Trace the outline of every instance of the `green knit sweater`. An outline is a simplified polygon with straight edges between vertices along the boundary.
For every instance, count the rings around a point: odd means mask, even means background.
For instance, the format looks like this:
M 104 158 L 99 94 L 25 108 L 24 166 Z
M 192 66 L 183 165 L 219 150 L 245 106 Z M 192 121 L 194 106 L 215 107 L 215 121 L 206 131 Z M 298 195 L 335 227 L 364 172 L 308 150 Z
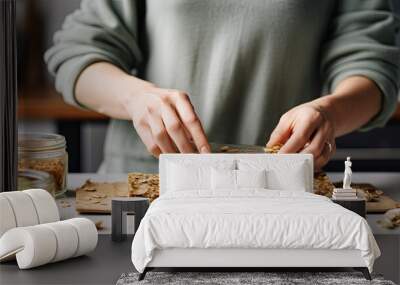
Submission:
M 294 106 L 332 92 L 337 84 L 347 76 L 360 75 L 370 78 L 377 84 L 383 93 L 383 106 L 379 114 L 363 127 L 364 130 L 384 125 L 395 108 L 399 82 L 400 53 L 395 44 L 395 33 L 399 25 L 386 0 L 250 0 L 83 0 L 80 9 L 67 17 L 62 29 L 54 35 L 54 45 L 45 55 L 49 69 L 56 77 L 56 87 L 64 96 L 66 101 L 75 104 L 74 85 L 81 71 L 92 63 L 102 61 L 110 62 L 126 71 L 164 88 L 187 90 L 211 142 L 263 144 L 283 113 Z M 103 171 L 111 172 L 115 171 L 156 170 L 157 164 L 149 155 L 129 121 L 111 120 L 106 141 Z

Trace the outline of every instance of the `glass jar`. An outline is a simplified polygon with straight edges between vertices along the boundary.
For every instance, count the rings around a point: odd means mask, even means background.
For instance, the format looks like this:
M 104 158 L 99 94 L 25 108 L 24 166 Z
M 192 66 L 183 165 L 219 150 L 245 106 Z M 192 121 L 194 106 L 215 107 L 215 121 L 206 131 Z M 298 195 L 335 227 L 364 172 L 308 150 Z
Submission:
M 43 189 L 47 191 L 55 198 L 55 184 L 53 176 L 46 172 L 42 171 L 38 171 L 30 169 L 20 169 L 18 172 L 18 190 L 20 191 L 28 189 Z
M 65 193 L 67 185 L 68 161 L 68 154 L 66 150 L 66 141 L 64 136 L 56 134 L 36 133 L 20 133 L 18 136 L 18 170 L 22 172 L 23 171 L 33 170 L 45 172 L 52 176 L 54 183 L 54 188 L 55 197 Z

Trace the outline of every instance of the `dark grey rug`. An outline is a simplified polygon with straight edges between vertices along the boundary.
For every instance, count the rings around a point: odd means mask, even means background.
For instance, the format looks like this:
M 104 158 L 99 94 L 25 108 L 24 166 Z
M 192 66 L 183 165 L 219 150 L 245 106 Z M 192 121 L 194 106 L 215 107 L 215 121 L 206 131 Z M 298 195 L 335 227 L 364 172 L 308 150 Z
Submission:
M 242 284 L 291 285 L 304 284 L 349 285 L 367 284 L 380 285 L 396 285 L 393 282 L 385 280 L 380 276 L 372 275 L 373 281 L 366 280 L 361 273 L 357 272 L 148 272 L 144 280 L 138 282 L 138 273 L 134 273 L 122 274 L 116 285 L 129 285 L 138 284 L 142 285 L 149 284 L 155 284 L 159 285 L 168 284 L 174 285 L 199 284 L 216 284 L 229 285 Z

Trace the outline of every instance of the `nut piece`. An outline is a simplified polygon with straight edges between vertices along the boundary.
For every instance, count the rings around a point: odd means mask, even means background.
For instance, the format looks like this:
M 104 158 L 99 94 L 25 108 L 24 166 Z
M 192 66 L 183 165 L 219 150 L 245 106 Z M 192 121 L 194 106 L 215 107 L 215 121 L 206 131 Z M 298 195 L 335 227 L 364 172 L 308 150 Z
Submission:
M 101 230 L 104 229 L 103 221 L 99 220 L 100 221 L 96 221 L 95 224 L 97 230 Z

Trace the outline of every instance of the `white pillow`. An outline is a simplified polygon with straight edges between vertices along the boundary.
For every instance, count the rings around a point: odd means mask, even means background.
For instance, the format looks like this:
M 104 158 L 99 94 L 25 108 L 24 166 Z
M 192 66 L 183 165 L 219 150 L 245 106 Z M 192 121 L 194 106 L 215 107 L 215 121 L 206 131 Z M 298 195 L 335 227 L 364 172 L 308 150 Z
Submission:
M 213 190 L 222 189 L 227 189 L 232 190 L 236 189 L 236 170 L 222 169 L 218 169 L 212 168 L 211 173 L 212 188 Z
M 237 188 L 267 188 L 267 172 L 264 168 L 263 170 L 236 170 L 236 176 Z
M 308 164 L 303 160 L 298 160 L 284 161 L 277 158 L 273 159 L 248 160 L 238 161 L 238 170 L 259 170 L 266 169 L 267 177 L 267 188 L 273 190 L 304 191 L 311 188 L 310 184 L 311 182 L 308 176 Z
M 222 169 L 235 169 L 235 161 L 217 161 L 215 162 L 210 162 L 209 165 L 205 163 L 200 164 L 196 164 L 188 162 L 169 162 L 167 166 L 168 167 L 167 171 L 168 175 L 167 180 L 167 191 L 174 191 L 197 190 L 211 190 L 211 168 Z
M 206 189 L 210 187 L 209 175 L 210 169 L 209 167 L 199 167 L 193 166 L 189 167 L 181 164 L 170 163 L 168 171 L 169 174 L 168 179 L 168 188 L 172 191 L 182 191 L 196 189 Z
M 303 163 L 295 165 L 290 171 L 283 173 L 277 170 L 275 170 L 268 172 L 268 179 L 269 181 L 268 186 L 272 189 L 284 190 L 295 191 L 302 191 L 306 192 L 308 188 L 307 186 L 308 184 L 308 177 L 306 177 L 304 169 L 305 163 Z
M 213 168 L 211 174 L 212 172 L 212 189 L 215 190 L 221 189 L 228 190 L 237 190 L 241 188 L 266 188 L 267 185 L 266 180 L 266 170 L 252 170 L 248 171 L 244 170 L 235 170 L 217 169 Z

